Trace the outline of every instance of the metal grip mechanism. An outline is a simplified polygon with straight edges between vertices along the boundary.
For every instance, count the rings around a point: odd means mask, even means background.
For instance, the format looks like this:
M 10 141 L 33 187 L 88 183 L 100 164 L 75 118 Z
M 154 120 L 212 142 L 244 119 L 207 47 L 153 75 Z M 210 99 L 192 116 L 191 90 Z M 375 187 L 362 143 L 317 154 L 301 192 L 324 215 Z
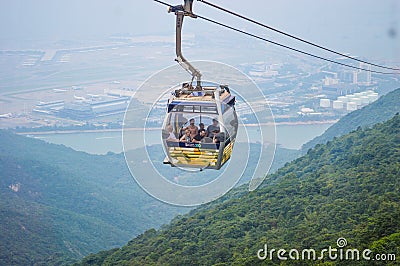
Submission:
M 191 87 L 195 77 L 197 81 L 196 90 L 202 90 L 201 83 L 201 72 L 194 67 L 183 57 L 182 52 L 182 29 L 184 16 L 189 16 L 193 18 L 197 18 L 197 16 L 192 13 L 193 0 L 184 0 L 184 5 L 173 6 L 168 9 L 168 12 L 174 12 L 176 16 L 176 53 L 177 57 L 175 60 L 187 71 L 191 74 L 192 78 L 190 85 L 191 89 L 195 89 Z

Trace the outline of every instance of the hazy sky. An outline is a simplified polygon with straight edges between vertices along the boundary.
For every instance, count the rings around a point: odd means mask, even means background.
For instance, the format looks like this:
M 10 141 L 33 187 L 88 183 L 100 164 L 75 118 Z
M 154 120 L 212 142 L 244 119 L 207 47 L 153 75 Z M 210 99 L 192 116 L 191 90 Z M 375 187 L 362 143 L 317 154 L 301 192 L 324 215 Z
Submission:
M 208 0 L 282 30 L 335 49 L 365 55 L 371 54 L 378 57 L 399 57 L 400 37 L 400 1 L 396 0 L 255 0 L 249 1 L 229 0 Z M 149 0 L 40 0 L 0 0 L 0 42 L 4 43 L 28 42 L 35 40 L 46 41 L 100 39 L 115 34 L 151 35 L 158 34 L 172 34 L 174 30 L 174 16 L 166 12 L 166 7 Z M 267 31 L 259 30 L 249 24 L 242 22 L 237 19 L 227 16 L 195 0 L 194 11 L 199 14 L 225 22 L 275 38 L 273 34 Z M 185 31 L 198 34 L 206 30 L 215 30 L 219 28 L 204 21 L 186 19 L 185 24 Z M 171 0 L 164 0 L 172 4 L 179 4 L 183 1 Z M 248 38 L 241 35 L 237 38 Z M 226 30 L 220 30 L 222 35 Z

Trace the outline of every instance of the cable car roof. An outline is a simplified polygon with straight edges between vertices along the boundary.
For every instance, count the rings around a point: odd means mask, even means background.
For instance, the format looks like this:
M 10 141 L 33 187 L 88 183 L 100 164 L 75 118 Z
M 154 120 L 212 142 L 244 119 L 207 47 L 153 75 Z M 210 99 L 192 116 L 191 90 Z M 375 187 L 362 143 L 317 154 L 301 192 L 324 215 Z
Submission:
M 191 88 L 185 89 L 185 85 L 183 85 L 182 88 L 174 91 L 170 99 L 170 103 L 179 104 L 199 104 L 216 103 L 215 97 L 214 96 L 214 92 L 218 90 L 218 86 L 201 86 L 202 90 L 190 89 Z M 229 90 L 227 86 L 221 84 L 220 97 L 221 102 L 228 103 L 232 101 L 235 97 L 231 95 Z

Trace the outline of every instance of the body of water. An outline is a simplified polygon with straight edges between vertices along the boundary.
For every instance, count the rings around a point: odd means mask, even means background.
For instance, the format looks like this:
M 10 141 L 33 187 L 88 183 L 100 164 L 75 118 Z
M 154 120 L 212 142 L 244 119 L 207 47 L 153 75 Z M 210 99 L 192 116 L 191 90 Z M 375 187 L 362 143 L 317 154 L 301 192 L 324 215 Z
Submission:
M 35 134 L 33 137 L 44 140 L 50 143 L 65 145 L 79 151 L 82 151 L 93 154 L 105 154 L 109 152 L 119 153 L 123 151 L 122 140 L 122 134 L 119 130 L 114 132 L 89 132 L 67 133 Z M 321 135 L 331 124 L 312 124 L 308 125 L 276 125 L 276 135 L 277 143 L 281 145 L 282 147 L 292 149 L 298 149 L 305 143 L 317 136 Z M 160 143 L 161 135 L 158 130 L 150 130 L 146 132 L 146 144 L 150 145 Z M 137 130 L 138 140 L 138 146 L 142 142 L 139 138 L 140 132 Z M 252 130 L 257 131 L 256 127 L 249 129 L 249 135 L 252 135 Z

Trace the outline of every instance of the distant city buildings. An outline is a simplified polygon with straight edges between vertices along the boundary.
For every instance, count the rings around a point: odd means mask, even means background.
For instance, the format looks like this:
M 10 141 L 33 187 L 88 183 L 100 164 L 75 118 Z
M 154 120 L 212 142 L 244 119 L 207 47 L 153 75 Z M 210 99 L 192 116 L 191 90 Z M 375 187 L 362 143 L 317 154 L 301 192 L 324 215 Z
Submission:
M 338 79 L 345 83 L 356 84 L 358 83 L 358 72 L 355 70 L 345 70 L 338 73 Z
M 275 77 L 279 75 L 279 70 L 281 69 L 282 65 L 283 64 L 268 64 L 264 62 L 258 62 L 254 64 L 253 64 L 251 68 L 248 72 L 249 75 L 253 77 L 262 78 L 270 78 Z
M 361 70 L 357 71 L 357 84 L 364 85 L 371 85 L 372 81 L 371 69 L 371 65 L 362 63 L 360 63 L 360 68 L 368 70 L 369 71 L 363 71 Z
M 358 91 L 359 87 L 355 84 L 341 83 L 335 83 L 337 84 L 324 85 L 322 86 L 321 93 L 325 95 L 326 95 L 327 98 L 332 99 L 337 98 L 335 97 L 350 94 Z
M 358 64 L 360 69 L 354 69 L 333 65 L 328 65 L 317 70 L 302 71 L 302 65 L 290 64 L 270 64 L 266 62 L 257 62 L 255 63 L 242 65 L 242 69 L 261 86 L 261 89 L 269 96 L 269 105 L 275 116 L 276 121 L 293 121 L 296 117 L 302 120 L 313 120 L 334 119 L 350 111 L 356 110 L 377 99 L 379 95 L 373 90 L 376 90 L 376 83 L 373 82 L 370 70 L 372 66 L 362 63 Z M 346 57 L 335 59 L 347 65 L 354 65 L 354 61 Z

